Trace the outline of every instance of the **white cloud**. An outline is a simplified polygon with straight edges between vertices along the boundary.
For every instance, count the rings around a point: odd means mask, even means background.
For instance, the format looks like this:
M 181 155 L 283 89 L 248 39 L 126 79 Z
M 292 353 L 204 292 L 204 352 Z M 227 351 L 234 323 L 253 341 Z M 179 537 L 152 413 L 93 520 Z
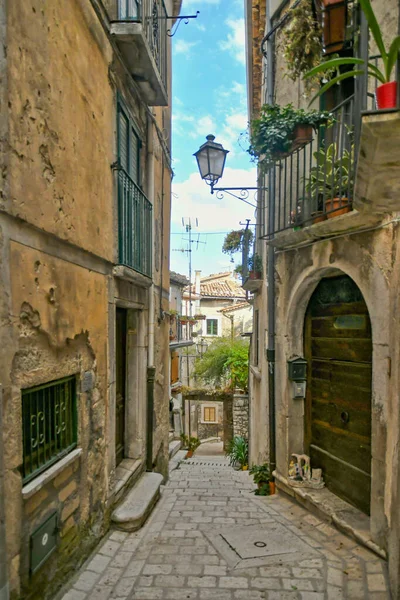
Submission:
M 190 54 L 190 52 L 191 48 L 195 46 L 199 42 L 189 42 L 182 39 L 177 39 L 173 47 L 176 54 Z
M 216 194 L 211 195 L 209 186 L 201 179 L 197 171 L 191 174 L 183 183 L 173 183 L 173 189 L 171 227 L 172 231 L 179 231 L 182 226 L 182 217 L 198 218 L 200 231 L 227 231 L 238 228 L 239 222 L 247 218 L 253 218 L 255 209 L 226 193 L 222 200 L 217 199 Z M 227 167 L 219 185 L 226 187 L 243 187 L 248 186 L 252 187 L 256 185 L 256 169 L 247 170 L 241 169 L 232 169 Z M 249 200 L 254 204 L 254 199 L 250 196 Z
M 229 51 L 234 58 L 240 63 L 244 65 L 245 63 L 245 24 L 244 19 L 233 19 L 231 18 L 226 21 L 226 25 L 232 30 L 229 32 L 226 40 L 221 41 L 219 45 L 222 50 Z
M 205 136 L 215 131 L 216 127 L 214 120 L 210 115 L 205 115 L 195 118 L 195 116 L 181 112 L 175 112 L 172 117 L 174 131 L 174 135 L 179 135 L 193 138 L 197 138 L 199 136 Z

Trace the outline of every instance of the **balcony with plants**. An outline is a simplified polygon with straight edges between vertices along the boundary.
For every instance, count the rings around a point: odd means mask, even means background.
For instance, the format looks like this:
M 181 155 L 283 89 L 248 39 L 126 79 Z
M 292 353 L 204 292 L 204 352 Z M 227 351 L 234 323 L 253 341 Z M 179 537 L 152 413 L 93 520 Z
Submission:
M 167 81 L 167 11 L 163 0 L 115 0 L 116 4 L 113 4 L 110 17 L 110 31 L 116 42 L 129 70 L 139 86 L 144 98 L 149 106 L 168 106 Z
M 323 236 L 338 225 L 340 221 L 330 221 L 357 208 L 354 195 L 360 153 L 363 115 L 367 110 L 379 115 L 396 111 L 398 106 L 397 85 L 395 79 L 400 40 L 398 36 L 386 47 L 383 41 L 383 37 L 369 0 L 354 2 L 330 2 L 323 0 L 318 4 L 318 10 L 312 11 L 313 1 L 302 0 L 294 5 L 266 37 L 275 36 L 280 27 L 292 21 L 285 34 L 285 58 L 291 79 L 302 77 L 307 91 L 313 96 L 309 105 L 320 99 L 320 106 L 328 110 L 315 110 L 296 109 L 291 104 L 284 106 L 264 104 L 258 117 L 252 121 L 249 152 L 257 162 L 265 177 L 268 190 L 269 228 L 265 236 L 268 240 L 283 232 L 298 231 L 318 224 L 313 235 L 320 231 Z M 379 55 L 370 56 L 369 49 L 371 42 L 378 48 Z M 309 51 L 304 54 L 305 43 Z

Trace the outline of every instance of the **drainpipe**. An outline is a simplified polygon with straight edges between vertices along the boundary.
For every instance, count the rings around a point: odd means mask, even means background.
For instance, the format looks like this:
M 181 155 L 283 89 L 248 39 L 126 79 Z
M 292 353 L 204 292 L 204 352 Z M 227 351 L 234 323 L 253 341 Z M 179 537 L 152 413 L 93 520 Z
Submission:
M 267 251 L 267 278 L 268 294 L 267 299 L 268 321 L 268 342 L 267 349 L 268 375 L 269 405 L 269 427 L 270 431 L 269 448 L 269 458 L 271 470 L 274 470 L 276 466 L 276 427 L 275 420 L 276 416 L 275 399 L 275 281 L 274 277 L 275 271 L 275 249 L 269 244 Z M 267 46 L 267 102 L 273 103 L 273 47 L 272 40 L 269 40 Z M 269 239 L 273 237 L 274 223 L 274 200 L 275 180 L 272 186 L 269 180 L 268 203 L 268 231 Z M 268 0 L 266 4 L 266 23 L 268 32 L 271 27 L 271 2 Z
M 0 386 L 0 600 L 8 600 L 9 596 L 9 591 L 7 571 L 6 539 L 5 532 L 5 518 L 4 495 L 4 473 L 3 450 L 3 435 L 2 414 L 3 398 L 1 384 Z
M 153 431 L 154 423 L 153 419 L 154 407 L 154 387 L 155 377 L 154 354 L 154 338 L 155 320 L 154 315 L 155 311 L 154 298 L 154 279 L 148 291 L 149 297 L 148 324 L 148 349 L 147 372 L 147 434 L 146 438 L 147 460 L 147 471 L 153 471 Z M 154 251 L 155 229 L 154 206 L 154 156 L 153 139 L 154 127 L 152 119 L 148 115 L 147 122 L 147 130 L 148 134 L 147 145 L 147 184 L 148 198 L 153 207 L 152 216 L 152 270 L 154 267 Z

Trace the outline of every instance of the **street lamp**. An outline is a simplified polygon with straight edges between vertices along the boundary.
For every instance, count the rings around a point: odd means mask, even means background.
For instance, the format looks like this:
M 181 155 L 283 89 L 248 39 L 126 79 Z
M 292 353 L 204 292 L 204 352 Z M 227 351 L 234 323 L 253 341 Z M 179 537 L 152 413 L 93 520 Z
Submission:
M 261 190 L 267 190 L 267 187 L 235 187 L 229 188 L 215 187 L 219 180 L 223 174 L 227 155 L 229 151 L 224 149 L 222 145 L 215 142 L 215 136 L 210 134 L 206 137 L 207 142 L 203 144 L 195 154 L 201 178 L 211 187 L 211 194 L 216 193 L 218 199 L 222 199 L 226 193 L 256 208 L 258 206 L 252 203 L 247 200 L 251 191 L 257 192 Z

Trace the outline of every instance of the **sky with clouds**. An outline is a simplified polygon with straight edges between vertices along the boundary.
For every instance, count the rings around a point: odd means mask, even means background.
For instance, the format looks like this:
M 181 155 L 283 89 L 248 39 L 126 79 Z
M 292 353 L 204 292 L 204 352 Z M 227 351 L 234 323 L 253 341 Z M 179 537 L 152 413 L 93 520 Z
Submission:
M 192 244 L 192 270 L 200 269 L 203 275 L 229 270 L 232 266 L 230 258 L 220 252 L 225 234 L 231 230 L 240 228 L 239 222 L 254 218 L 254 209 L 246 204 L 227 195 L 222 201 L 211 195 L 209 187 L 201 180 L 193 154 L 205 140 L 207 134 L 212 133 L 223 146 L 229 150 L 224 175 L 218 185 L 237 187 L 255 185 L 256 170 L 246 151 L 247 105 L 245 74 L 245 40 L 243 0 L 183 0 L 181 15 L 188 15 L 200 10 L 200 14 L 196 20 L 190 20 L 188 26 L 182 23 L 173 40 L 173 136 L 172 140 L 174 169 L 171 228 L 171 270 L 188 275 L 188 254 L 181 251 L 189 248 L 182 218 L 186 225 L 190 217 L 192 223 L 193 240 L 202 242 Z

